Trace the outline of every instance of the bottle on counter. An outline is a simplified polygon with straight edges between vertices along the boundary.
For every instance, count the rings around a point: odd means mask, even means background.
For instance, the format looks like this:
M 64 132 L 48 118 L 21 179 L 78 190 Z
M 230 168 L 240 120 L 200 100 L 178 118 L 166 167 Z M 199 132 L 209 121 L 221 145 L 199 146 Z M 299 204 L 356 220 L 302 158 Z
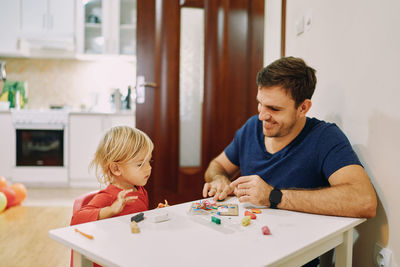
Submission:
M 128 90 L 127 95 L 124 100 L 124 105 L 125 109 L 130 110 L 131 108 L 131 86 L 128 86 Z

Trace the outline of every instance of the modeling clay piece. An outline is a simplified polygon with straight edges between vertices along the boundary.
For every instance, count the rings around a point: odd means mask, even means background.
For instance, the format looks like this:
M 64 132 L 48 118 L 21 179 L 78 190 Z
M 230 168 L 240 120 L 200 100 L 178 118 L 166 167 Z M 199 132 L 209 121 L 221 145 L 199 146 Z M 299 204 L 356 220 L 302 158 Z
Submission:
M 251 218 L 249 216 L 245 216 L 242 220 L 242 222 L 241 222 L 243 226 L 248 226 L 250 224 Z
M 201 201 L 200 199 L 200 201 L 195 203 L 192 205 L 195 210 L 201 209 L 204 210 L 214 210 L 218 209 L 217 205 L 215 201 L 205 200 Z
M 139 222 L 143 220 L 144 218 L 144 213 L 140 213 L 132 217 L 131 218 L 131 222 L 134 221 L 138 223 Z
M 134 233 L 140 233 L 140 229 L 136 221 L 132 221 L 130 226 L 131 228 L 131 232 Z
M 158 208 L 163 208 L 169 206 L 167 200 L 165 200 L 165 203 L 160 203 L 158 204 Z
M 213 214 L 224 216 L 237 216 L 239 215 L 239 211 L 238 204 L 228 204 L 230 205 L 222 204 L 218 204 L 214 201 L 206 200 L 201 200 L 197 202 L 193 202 L 190 209 L 190 212 L 194 214 L 203 214 L 202 210 L 203 211 L 206 211 Z
M 215 223 L 216 224 L 221 224 L 221 220 L 219 218 L 212 216 L 211 217 L 211 221 Z
M 261 210 L 256 208 L 252 208 L 254 209 L 251 209 L 251 212 L 256 214 L 260 214 L 261 212 Z
M 168 213 L 164 213 L 166 214 L 162 214 L 154 217 L 153 221 L 156 223 L 157 223 L 169 220 L 169 218 Z
M 253 213 L 247 210 L 246 210 L 244 214 L 245 216 L 249 216 L 251 219 L 255 220 L 256 219 L 256 215 Z
M 270 228 L 269 230 L 268 226 L 264 226 L 261 228 L 263 235 L 271 235 Z
M 75 232 L 77 232 L 84 236 L 85 237 L 89 239 L 93 239 L 93 236 L 80 231 L 81 230 L 79 230 L 75 228 Z

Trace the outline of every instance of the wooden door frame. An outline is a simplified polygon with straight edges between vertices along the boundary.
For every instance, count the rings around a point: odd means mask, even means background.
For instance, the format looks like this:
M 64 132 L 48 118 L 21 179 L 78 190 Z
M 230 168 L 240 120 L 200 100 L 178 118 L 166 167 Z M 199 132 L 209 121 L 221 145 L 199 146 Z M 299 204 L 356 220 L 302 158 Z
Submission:
M 176 114 L 179 114 L 179 26 L 180 19 L 179 0 L 138 0 L 137 26 L 138 30 L 137 39 L 138 44 L 137 59 L 138 64 L 137 75 L 144 75 L 146 80 L 157 84 L 157 88 L 146 87 L 146 103 L 136 105 L 136 113 L 145 114 L 145 116 L 136 116 L 136 127 L 147 133 L 154 143 L 152 176 L 146 187 L 149 194 L 150 208 L 154 208 L 156 204 L 166 199 L 171 199 L 177 191 L 178 177 L 178 158 L 170 155 L 179 155 L 179 120 L 176 120 Z
M 263 34 L 264 0 L 138 0 L 137 40 L 138 44 L 137 57 L 138 66 L 136 75 L 144 75 L 147 81 L 155 82 L 158 86 L 154 88 L 146 87 L 146 100 L 153 104 L 136 104 L 136 112 L 146 116 L 136 116 L 136 126 L 148 134 L 154 143 L 153 157 L 154 161 L 152 175 L 146 187 L 149 194 L 150 208 L 154 208 L 156 204 L 166 199 L 173 204 L 201 197 L 201 189 L 204 182 L 202 176 L 210 161 L 221 152 L 232 139 L 233 135 L 250 116 L 257 113 L 256 100 L 257 87 L 255 81 L 257 71 L 262 68 L 263 52 Z M 179 168 L 179 66 L 180 44 L 180 10 L 182 6 L 201 7 L 203 2 L 205 11 L 205 64 L 204 101 L 203 108 L 201 166 L 197 168 Z M 145 37 L 138 33 L 146 31 Z M 245 37 L 239 34 L 245 31 Z
M 285 57 L 285 53 L 286 53 L 285 49 L 286 39 L 286 0 L 282 0 L 281 13 L 281 57 Z

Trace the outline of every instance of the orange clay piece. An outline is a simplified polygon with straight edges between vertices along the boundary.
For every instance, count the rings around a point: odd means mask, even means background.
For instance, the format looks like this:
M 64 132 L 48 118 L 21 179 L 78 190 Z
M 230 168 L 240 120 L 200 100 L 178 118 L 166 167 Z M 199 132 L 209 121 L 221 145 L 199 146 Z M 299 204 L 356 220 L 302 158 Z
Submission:
M 92 240 L 94 237 L 91 235 L 87 234 L 83 232 L 82 232 L 76 228 L 75 227 L 75 232 L 77 232 L 84 236 L 85 237 Z
M 244 214 L 245 216 L 249 216 L 252 220 L 256 219 L 256 215 L 253 213 L 247 210 L 246 210 Z
M 261 210 L 256 208 L 255 208 L 251 209 L 251 211 L 252 213 L 261 214 Z
M 167 200 L 165 200 L 165 203 L 160 203 L 158 204 L 158 208 L 163 208 L 169 206 Z

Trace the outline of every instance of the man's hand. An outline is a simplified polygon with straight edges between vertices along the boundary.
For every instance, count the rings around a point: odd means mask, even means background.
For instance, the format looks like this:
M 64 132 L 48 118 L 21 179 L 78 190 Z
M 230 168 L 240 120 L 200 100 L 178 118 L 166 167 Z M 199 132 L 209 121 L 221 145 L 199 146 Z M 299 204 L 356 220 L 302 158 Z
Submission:
M 237 179 L 230 184 L 230 188 L 234 189 L 234 193 L 238 198 L 240 202 L 249 202 L 255 205 L 266 206 L 270 206 L 269 195 L 273 188 L 257 175 L 252 175 L 248 176 L 242 176 Z
M 218 176 L 215 176 L 213 181 L 204 184 L 203 191 L 203 196 L 204 198 L 213 196 L 214 201 L 225 199 L 228 195 L 233 193 L 234 189 L 233 187 L 230 187 L 230 182 L 226 177 L 221 175 L 216 175 Z

